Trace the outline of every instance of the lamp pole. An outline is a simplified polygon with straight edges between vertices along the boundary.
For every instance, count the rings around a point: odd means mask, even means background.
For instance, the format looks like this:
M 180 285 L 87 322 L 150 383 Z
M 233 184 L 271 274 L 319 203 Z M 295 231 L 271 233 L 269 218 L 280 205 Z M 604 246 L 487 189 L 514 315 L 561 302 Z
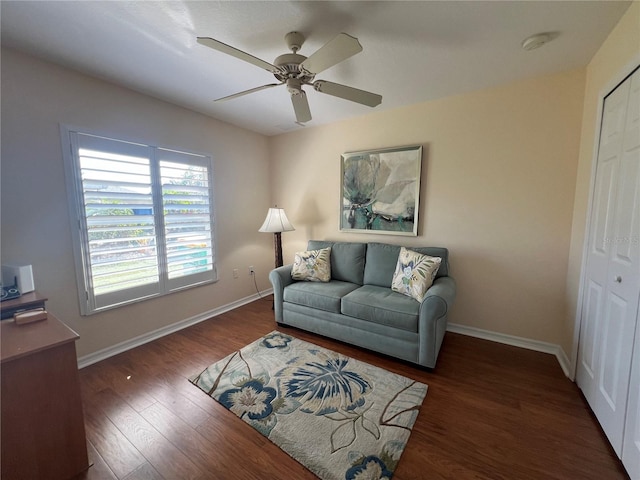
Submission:
M 281 236 L 281 232 L 274 232 L 275 255 L 275 268 L 283 266 L 283 258 L 282 249 Z

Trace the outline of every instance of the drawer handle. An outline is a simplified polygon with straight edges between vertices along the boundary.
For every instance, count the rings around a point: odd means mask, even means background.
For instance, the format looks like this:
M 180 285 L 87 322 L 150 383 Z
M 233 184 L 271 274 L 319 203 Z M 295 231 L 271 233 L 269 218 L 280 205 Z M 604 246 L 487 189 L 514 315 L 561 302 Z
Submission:
M 619 275 L 615 277 L 614 280 L 617 283 L 622 283 L 622 277 Z

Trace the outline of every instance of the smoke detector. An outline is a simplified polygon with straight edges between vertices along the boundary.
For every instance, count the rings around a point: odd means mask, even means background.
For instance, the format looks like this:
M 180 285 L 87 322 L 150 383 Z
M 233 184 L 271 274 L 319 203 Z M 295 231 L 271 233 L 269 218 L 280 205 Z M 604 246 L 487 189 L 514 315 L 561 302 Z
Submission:
M 531 36 L 525 39 L 522 43 L 522 48 L 527 51 L 533 50 L 539 48 L 553 39 L 553 35 L 549 33 L 540 33 Z

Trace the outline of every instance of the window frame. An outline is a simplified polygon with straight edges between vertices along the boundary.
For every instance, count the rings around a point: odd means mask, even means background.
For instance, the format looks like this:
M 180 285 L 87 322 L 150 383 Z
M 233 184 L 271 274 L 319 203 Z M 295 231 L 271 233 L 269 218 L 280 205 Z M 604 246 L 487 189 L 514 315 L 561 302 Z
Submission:
M 207 284 L 218 282 L 217 247 L 217 231 L 214 174 L 214 163 L 212 155 L 183 148 L 169 147 L 123 138 L 102 132 L 60 124 L 60 128 L 70 219 L 70 227 L 79 303 L 81 315 L 86 316 Z M 93 289 L 89 253 L 89 239 L 79 154 L 78 135 L 92 136 L 110 141 L 132 144 L 149 150 L 150 182 L 155 230 L 154 234 L 157 251 L 158 282 L 124 289 L 114 294 L 108 293 L 96 296 Z M 211 246 L 211 270 L 177 277 L 170 280 L 169 276 L 162 183 L 160 172 L 162 161 L 172 161 L 159 157 L 158 152 L 164 152 L 170 157 L 175 154 L 195 157 L 193 162 L 187 161 L 177 162 L 189 165 L 206 166 L 208 173 L 209 227 Z M 99 296 L 101 303 L 95 302 Z

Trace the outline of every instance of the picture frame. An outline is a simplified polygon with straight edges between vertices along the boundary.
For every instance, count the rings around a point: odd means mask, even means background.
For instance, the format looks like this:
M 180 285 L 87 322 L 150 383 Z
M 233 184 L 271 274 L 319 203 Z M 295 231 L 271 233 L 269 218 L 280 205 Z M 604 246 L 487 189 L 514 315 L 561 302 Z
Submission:
M 422 155 L 422 146 L 415 145 L 345 153 L 341 155 L 340 224 L 340 231 L 344 232 L 412 236 L 417 236 Z

